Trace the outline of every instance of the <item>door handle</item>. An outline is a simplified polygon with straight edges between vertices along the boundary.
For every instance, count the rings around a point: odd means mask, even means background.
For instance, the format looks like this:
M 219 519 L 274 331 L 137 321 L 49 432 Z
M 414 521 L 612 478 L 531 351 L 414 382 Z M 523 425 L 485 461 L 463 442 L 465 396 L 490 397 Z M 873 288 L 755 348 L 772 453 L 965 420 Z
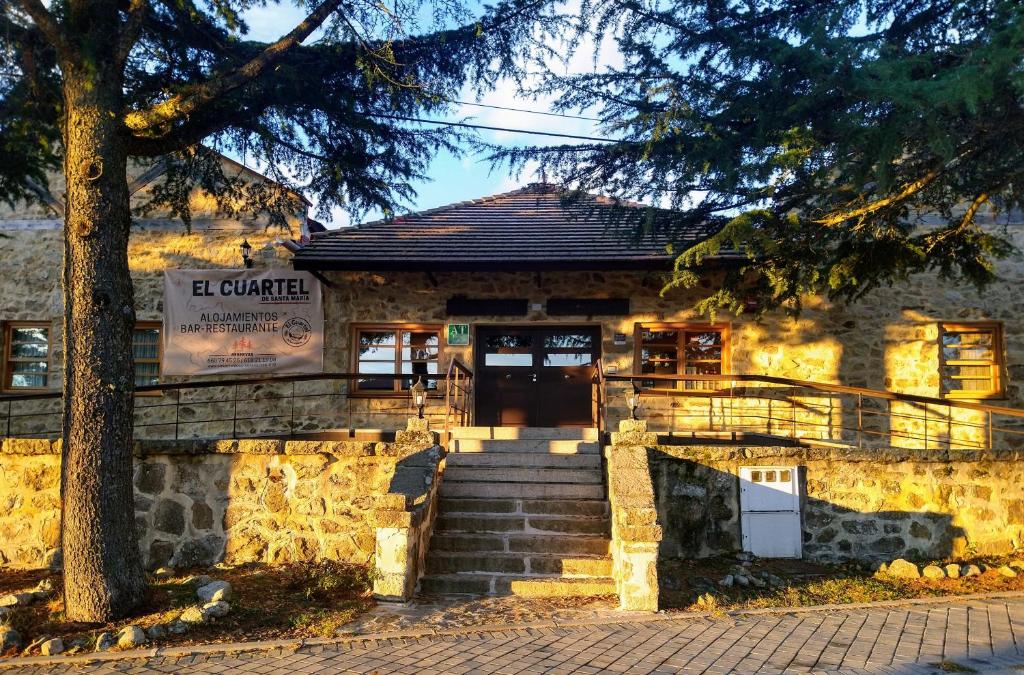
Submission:
M 537 382 L 537 375 L 538 374 L 534 373 L 532 375 L 532 382 L 535 383 Z
M 567 374 L 564 374 L 563 377 L 563 379 L 567 380 L 571 379 L 571 375 Z
M 510 380 L 512 377 L 511 373 L 507 374 L 506 373 L 505 379 Z

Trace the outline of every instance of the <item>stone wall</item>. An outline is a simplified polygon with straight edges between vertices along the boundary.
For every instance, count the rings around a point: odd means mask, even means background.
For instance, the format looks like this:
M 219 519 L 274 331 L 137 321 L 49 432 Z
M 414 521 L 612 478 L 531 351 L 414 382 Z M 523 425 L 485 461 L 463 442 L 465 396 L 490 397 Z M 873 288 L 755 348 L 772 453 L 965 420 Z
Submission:
M 177 442 L 137 441 L 135 464 L 135 513 L 141 548 L 149 568 L 165 565 L 184 567 L 208 565 L 218 561 L 278 563 L 327 559 L 364 563 L 373 559 L 378 539 L 372 515 L 379 501 L 397 497 L 414 504 L 433 492 L 440 452 L 431 433 L 425 430 L 417 434 L 397 434 L 395 442 L 239 440 Z M 43 440 L 5 439 L 0 452 L 0 565 L 34 567 L 52 563 L 59 554 L 60 532 L 60 443 Z
M 739 466 L 799 466 L 804 558 L 827 562 L 853 559 L 882 560 L 900 556 L 915 559 L 952 559 L 1009 553 L 1024 548 L 1024 454 L 1012 451 L 945 451 L 909 449 L 864 452 L 850 449 L 655 445 L 647 448 L 660 525 L 664 531 L 660 554 L 664 557 L 702 557 L 739 550 L 742 545 L 740 526 Z

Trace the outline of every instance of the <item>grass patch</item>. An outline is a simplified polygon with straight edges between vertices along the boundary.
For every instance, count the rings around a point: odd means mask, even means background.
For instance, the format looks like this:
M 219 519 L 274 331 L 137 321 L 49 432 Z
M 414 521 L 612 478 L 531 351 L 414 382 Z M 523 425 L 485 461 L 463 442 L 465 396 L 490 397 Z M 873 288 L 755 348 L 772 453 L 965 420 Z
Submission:
M 150 644 L 177 645 L 334 635 L 339 628 L 374 606 L 371 592 L 374 572 L 366 566 L 326 561 L 317 563 L 274 566 L 248 565 L 233 568 L 196 571 L 230 582 L 233 587 L 232 610 L 229 615 L 207 624 L 195 626 L 183 635 L 170 634 Z M 97 636 L 103 631 L 114 631 L 131 624 L 147 628 L 172 621 L 187 607 L 198 603 L 193 588 L 185 583 L 189 574 L 181 572 L 175 578 L 153 581 L 145 605 L 135 617 L 107 624 L 82 624 L 64 619 L 62 598 L 57 594 L 50 600 L 14 610 L 7 621 L 21 634 L 24 646 L 42 637 L 61 637 L 69 651 L 87 652 L 94 649 Z M 61 576 L 43 571 L 0 570 L 0 594 L 30 588 L 44 578 L 52 578 L 57 588 L 61 587 Z M 4 656 L 18 655 L 13 650 Z

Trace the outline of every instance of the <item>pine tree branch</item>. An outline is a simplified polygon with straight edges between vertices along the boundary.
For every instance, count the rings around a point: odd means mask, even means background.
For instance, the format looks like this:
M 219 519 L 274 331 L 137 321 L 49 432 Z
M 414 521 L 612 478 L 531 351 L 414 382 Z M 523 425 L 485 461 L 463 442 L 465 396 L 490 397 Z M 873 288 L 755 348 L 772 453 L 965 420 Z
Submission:
M 222 96 L 249 83 L 298 45 L 323 24 L 326 20 L 341 4 L 343 0 L 325 0 L 288 34 L 269 46 L 257 56 L 236 70 L 216 77 L 145 110 L 129 112 L 125 117 L 124 123 L 131 132 L 140 135 L 150 135 L 168 125 L 186 118 Z M 39 0 L 22 0 L 27 3 Z
M 920 178 L 908 184 L 896 194 L 873 201 L 861 207 L 836 213 L 826 218 L 816 220 L 817 223 L 831 227 L 841 224 L 849 220 L 870 214 L 897 203 L 901 202 L 915 194 L 930 184 L 942 173 L 942 169 L 933 169 Z
M 127 22 L 123 28 L 120 36 L 116 56 L 118 68 L 123 67 L 132 49 L 140 37 L 145 17 L 149 7 L 148 0 L 130 0 Z
M 69 54 L 68 45 L 59 26 L 53 17 L 40 0 L 18 0 L 19 3 L 45 37 L 63 58 Z

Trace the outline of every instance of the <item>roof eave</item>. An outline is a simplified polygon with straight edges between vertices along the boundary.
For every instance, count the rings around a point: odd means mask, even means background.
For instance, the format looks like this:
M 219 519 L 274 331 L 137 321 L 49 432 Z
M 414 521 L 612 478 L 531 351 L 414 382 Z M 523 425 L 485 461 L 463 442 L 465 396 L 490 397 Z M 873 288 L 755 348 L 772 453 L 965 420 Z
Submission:
M 666 271 L 671 269 L 675 259 L 666 257 L 602 259 L 534 260 L 485 259 L 473 260 L 457 260 L 439 258 L 435 260 L 351 260 L 303 257 L 301 253 L 293 258 L 293 269 L 305 271 L 395 272 L 447 271 L 470 272 L 509 272 L 526 271 L 530 272 L 545 271 L 549 272 L 566 271 Z M 743 258 L 739 256 L 724 255 L 706 258 L 703 264 L 708 267 L 733 264 Z

